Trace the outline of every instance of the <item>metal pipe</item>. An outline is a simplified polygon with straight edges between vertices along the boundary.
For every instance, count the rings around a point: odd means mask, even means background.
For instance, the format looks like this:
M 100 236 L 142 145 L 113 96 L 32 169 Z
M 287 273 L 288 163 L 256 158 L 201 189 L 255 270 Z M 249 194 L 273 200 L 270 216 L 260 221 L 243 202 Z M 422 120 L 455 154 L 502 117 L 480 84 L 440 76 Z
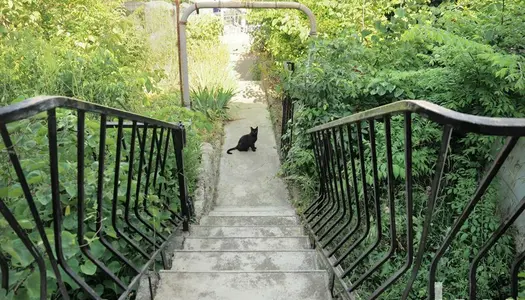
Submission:
M 317 36 L 317 28 L 315 16 L 309 8 L 300 3 L 294 2 L 242 2 L 224 1 L 226 2 L 220 1 L 214 2 L 201 2 L 195 3 L 186 8 L 183 13 L 179 22 L 180 34 L 180 65 L 182 82 L 181 91 L 182 97 L 185 107 L 190 107 L 188 69 L 187 55 L 186 38 L 186 26 L 189 16 L 198 9 L 213 8 L 239 8 L 262 9 L 296 9 L 305 13 L 309 19 L 310 25 L 310 36 Z

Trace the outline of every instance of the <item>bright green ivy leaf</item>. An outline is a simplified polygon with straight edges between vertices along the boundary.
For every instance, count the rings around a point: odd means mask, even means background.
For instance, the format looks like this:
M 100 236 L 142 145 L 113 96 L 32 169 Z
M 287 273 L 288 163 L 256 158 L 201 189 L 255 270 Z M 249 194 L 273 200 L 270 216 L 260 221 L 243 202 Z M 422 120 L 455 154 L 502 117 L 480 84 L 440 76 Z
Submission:
M 93 275 L 96 273 L 97 267 L 97 266 L 90 261 L 89 260 L 85 260 L 87 261 L 82 265 L 81 264 L 80 268 L 82 272 L 83 273 L 87 275 Z

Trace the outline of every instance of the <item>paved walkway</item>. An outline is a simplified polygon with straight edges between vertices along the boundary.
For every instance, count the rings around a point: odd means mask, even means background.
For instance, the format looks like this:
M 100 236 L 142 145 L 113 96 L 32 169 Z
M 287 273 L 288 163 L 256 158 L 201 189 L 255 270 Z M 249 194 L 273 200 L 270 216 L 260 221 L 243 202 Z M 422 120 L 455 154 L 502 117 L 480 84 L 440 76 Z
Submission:
M 249 81 L 246 74 L 237 74 L 242 90 L 239 96 L 235 98 L 231 110 L 234 120 L 225 126 L 225 137 L 222 153 L 216 205 L 208 216 L 203 217 L 199 225 L 192 225 L 189 237 L 185 238 L 183 250 L 175 252 L 172 270 L 161 272 L 161 283 L 155 299 L 216 300 L 326 300 L 330 298 L 327 286 L 327 273 L 318 269 L 315 251 L 310 248 L 298 218 L 288 200 L 287 191 L 283 182 L 277 175 L 279 168 L 279 157 L 268 111 L 261 98 L 259 82 Z M 227 149 L 235 146 L 240 136 L 249 133 L 251 127 L 259 126 L 259 133 L 256 152 L 243 152 L 233 151 L 231 156 L 225 153 Z M 238 59 L 234 52 L 232 59 Z

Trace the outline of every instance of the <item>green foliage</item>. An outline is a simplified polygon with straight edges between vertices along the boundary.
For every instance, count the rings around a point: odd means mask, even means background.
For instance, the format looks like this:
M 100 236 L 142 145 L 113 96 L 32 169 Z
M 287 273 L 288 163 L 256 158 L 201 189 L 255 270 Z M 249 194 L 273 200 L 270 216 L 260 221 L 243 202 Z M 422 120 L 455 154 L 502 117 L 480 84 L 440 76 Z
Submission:
M 231 89 L 226 90 L 222 88 L 215 89 L 213 88 L 209 89 L 206 87 L 192 91 L 191 95 L 192 107 L 195 110 L 205 114 L 208 118 L 213 119 L 217 119 L 224 120 L 228 119 L 227 109 L 229 109 L 228 104 L 235 94 L 233 90 Z
M 194 190 L 200 162 L 200 147 L 202 142 L 216 140 L 221 130 L 220 122 L 210 121 L 205 114 L 179 107 L 180 96 L 172 87 L 159 84 L 164 80 L 172 83 L 178 72 L 170 73 L 169 65 L 174 66 L 173 29 L 161 34 L 161 42 L 153 45 L 147 41 L 160 25 L 155 23 L 145 27 L 143 9 L 127 16 L 120 1 L 82 0 L 37 1 L 29 0 L 0 0 L 0 106 L 8 105 L 36 95 L 63 95 L 127 110 L 170 122 L 183 122 L 187 131 L 187 145 L 184 151 L 185 171 L 190 193 Z M 80 252 L 77 237 L 78 220 L 76 115 L 73 111 L 57 110 L 60 184 L 63 223 L 62 240 L 67 264 L 105 299 L 114 299 L 122 291 Z M 49 173 L 47 122 L 43 114 L 29 119 L 10 124 L 8 128 L 46 230 L 47 236 L 53 245 L 53 221 Z M 100 122 L 99 116 L 86 113 L 85 148 L 85 240 L 94 256 L 128 284 L 135 274 L 102 245 L 96 235 L 98 161 Z M 34 260 L 5 220 L 0 218 L 0 252 L 8 259 L 10 266 L 10 294 L 0 291 L 1 299 L 36 299 L 39 295 L 39 272 Z M 102 199 L 105 236 L 112 246 L 138 266 L 144 265 L 144 258 L 123 239 L 118 237 L 111 224 L 111 206 L 113 198 L 117 138 L 115 129 L 107 129 Z M 160 195 L 153 193 L 150 181 L 150 192 L 145 193 L 145 175 L 141 182 L 139 201 L 146 200 L 152 217 L 146 217 L 157 233 L 150 232 L 132 214 L 131 223 L 158 240 L 158 233 L 168 235 L 170 231 L 167 221 L 171 216 L 159 201 L 169 196 L 173 211 L 179 211 L 177 174 L 169 167 L 163 175 L 157 172 L 157 185 L 164 184 L 165 188 Z M 44 253 L 43 246 L 16 175 L 11 166 L 4 143 L 0 143 L 0 195 L 40 251 Z M 130 155 L 129 147 L 124 149 L 120 159 L 117 217 L 122 220 L 128 174 L 131 165 L 124 159 Z M 67 274 L 61 273 L 73 299 L 87 299 L 78 286 Z M 206 66 L 226 57 L 224 51 L 193 59 Z M 48 299 L 54 299 L 56 290 L 54 275 L 47 264 Z M 143 238 L 129 231 L 131 238 L 147 252 L 153 252 Z M 132 190 L 138 187 L 138 164 L 133 164 Z M 170 152 L 165 165 L 172 166 L 175 162 L 174 152 Z M 123 136 L 129 146 L 131 131 L 126 129 Z M 146 145 L 150 146 L 153 130 L 149 128 Z M 146 216 L 145 210 L 139 205 L 140 214 Z M 118 221 L 118 228 L 129 228 Z M 195 44 L 195 53 L 203 47 Z M 169 50 L 172 56 L 163 56 Z M 134 157 L 138 157 L 137 146 Z
M 262 67 L 263 75 L 271 80 L 279 79 L 281 89 L 296 99 L 293 129 L 293 143 L 283 166 L 283 174 L 310 193 L 316 189 L 316 172 L 310 137 L 304 132 L 311 127 L 378 106 L 405 99 L 424 99 L 460 112 L 493 117 L 524 117 L 523 97 L 525 93 L 525 60 L 522 39 L 525 28 L 524 13 L 518 0 L 505 1 L 505 6 L 491 1 L 445 1 L 438 7 L 429 6 L 427 1 L 386 1 L 304 1 L 318 17 L 320 38 L 305 41 L 298 33 L 308 29 L 306 19 L 298 17 L 293 29 L 283 26 L 285 18 L 294 19 L 291 12 L 252 13 L 253 22 L 261 22 L 261 28 L 254 33 L 254 51 L 263 51 L 278 68 Z M 453 136 L 438 208 L 433 217 L 433 224 L 426 255 L 411 298 L 424 298 L 431 253 L 435 251 L 475 190 L 479 180 L 501 142 L 494 138 L 472 134 Z M 497 214 L 500 197 L 494 184 L 484 197 L 445 256 L 438 270 L 438 281 L 443 281 L 447 298 L 466 298 L 469 261 L 501 221 Z M 414 232 L 417 242 L 422 231 L 427 196 L 426 191 L 432 180 L 441 133 L 440 128 L 417 117 L 413 122 Z M 492 299 L 508 293 L 508 268 L 515 250 L 511 235 L 502 238 L 482 263 L 478 273 L 478 297 Z M 394 177 L 402 181 L 404 174 L 404 142 L 402 121 L 394 118 L 392 125 Z M 378 273 L 362 286 L 360 293 L 366 296 L 404 263 L 406 252 L 402 249 L 396 252 L 396 258 L 383 265 Z M 388 251 L 388 244 L 383 244 L 351 275 L 350 280 L 356 280 Z M 395 190 L 397 224 L 404 224 L 404 190 Z M 382 296 L 386 299 L 398 299 L 407 280 L 406 275 Z M 295 60 L 297 65 L 295 74 L 290 77 L 282 72 L 280 66 L 283 60 Z M 379 179 L 385 184 L 386 161 L 379 160 Z M 377 144 L 378 157 L 385 157 L 384 142 Z M 388 235 L 388 216 L 382 216 L 384 234 Z M 384 131 L 380 127 L 376 131 L 378 141 L 384 141 Z M 367 183 L 373 181 L 369 170 L 366 175 Z M 405 237 L 400 233 L 398 238 L 403 244 Z M 360 254 L 364 246 L 353 252 Z M 369 158 L 366 169 L 371 170 Z M 405 232 L 406 228 L 400 228 L 398 232 Z M 316 199 L 312 196 L 301 199 Z M 303 207 L 310 203 L 299 203 Z M 350 255 L 349 260 L 358 258 Z
M 219 43 L 219 37 L 223 34 L 224 30 L 224 25 L 220 17 L 213 15 L 207 14 L 202 15 L 195 15 L 189 18 L 188 23 L 187 29 L 188 35 L 188 41 L 190 45 L 194 45 L 200 42 L 210 42 Z

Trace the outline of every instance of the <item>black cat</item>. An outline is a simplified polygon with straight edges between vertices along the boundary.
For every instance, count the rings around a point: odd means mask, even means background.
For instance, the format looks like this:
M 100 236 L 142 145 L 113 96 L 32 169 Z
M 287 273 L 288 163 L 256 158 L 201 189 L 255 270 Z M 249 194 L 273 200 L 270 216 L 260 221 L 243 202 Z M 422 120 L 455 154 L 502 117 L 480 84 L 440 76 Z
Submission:
M 233 154 L 229 151 L 235 150 L 242 151 L 248 151 L 249 147 L 251 150 L 255 152 L 256 150 L 255 143 L 257 140 L 258 131 L 258 127 L 254 128 L 251 127 L 250 126 L 251 130 L 250 134 L 245 135 L 240 138 L 238 143 L 236 147 L 227 150 L 227 154 Z

